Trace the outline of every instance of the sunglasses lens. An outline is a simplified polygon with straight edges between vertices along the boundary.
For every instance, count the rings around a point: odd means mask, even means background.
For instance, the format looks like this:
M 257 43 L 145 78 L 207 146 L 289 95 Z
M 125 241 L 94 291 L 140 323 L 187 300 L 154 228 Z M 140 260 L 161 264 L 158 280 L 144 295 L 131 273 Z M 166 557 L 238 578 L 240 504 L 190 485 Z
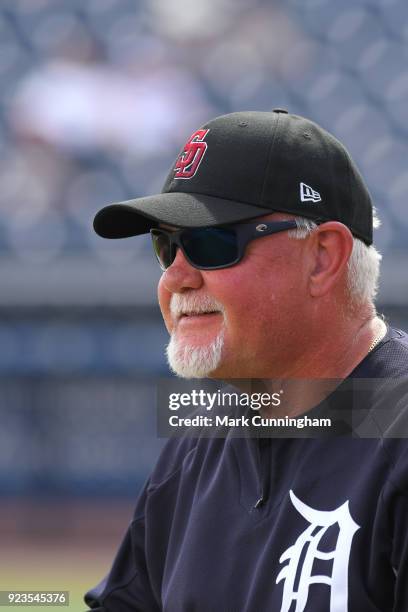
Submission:
M 175 247 L 172 246 L 169 236 L 156 230 L 151 232 L 152 242 L 154 251 L 158 261 L 162 269 L 165 270 L 173 263 L 175 256 Z
M 193 264 L 199 267 L 208 268 L 226 266 L 235 262 L 238 257 L 238 246 L 235 231 L 225 228 L 196 228 L 184 231 L 181 238 L 182 245 L 185 252 Z

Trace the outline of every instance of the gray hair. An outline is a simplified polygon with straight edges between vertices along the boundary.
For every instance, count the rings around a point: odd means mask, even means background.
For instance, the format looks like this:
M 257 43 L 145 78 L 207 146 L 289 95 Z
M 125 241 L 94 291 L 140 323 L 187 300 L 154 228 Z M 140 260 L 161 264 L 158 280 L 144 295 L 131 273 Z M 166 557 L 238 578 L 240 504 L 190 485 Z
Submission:
M 360 239 L 354 237 L 353 249 L 348 262 L 348 267 L 347 284 L 350 295 L 354 302 L 361 304 L 366 303 L 373 304 L 378 290 L 379 275 L 382 256 L 373 245 L 368 246 Z M 291 238 L 298 239 L 304 239 L 314 231 L 318 226 L 314 221 L 303 217 L 294 217 L 299 227 L 289 231 L 288 234 Z M 374 229 L 380 226 L 380 221 L 374 209 L 373 220 Z

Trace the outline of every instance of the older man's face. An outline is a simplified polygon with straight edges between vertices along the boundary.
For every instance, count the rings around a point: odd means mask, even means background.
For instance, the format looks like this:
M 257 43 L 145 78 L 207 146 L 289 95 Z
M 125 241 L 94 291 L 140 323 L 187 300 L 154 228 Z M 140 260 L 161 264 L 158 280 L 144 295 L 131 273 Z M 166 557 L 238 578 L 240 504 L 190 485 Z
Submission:
M 197 270 L 187 262 L 182 252 L 178 250 L 175 261 L 162 275 L 158 289 L 159 302 L 166 326 L 171 336 L 168 352 L 170 365 L 177 374 L 187 377 L 260 378 L 283 375 L 298 345 L 308 306 L 308 275 L 311 258 L 305 256 L 308 240 L 296 240 L 289 238 L 287 231 L 253 241 L 248 244 L 244 257 L 240 263 L 229 268 L 211 271 Z M 276 213 L 263 218 L 269 220 L 286 219 L 290 216 Z

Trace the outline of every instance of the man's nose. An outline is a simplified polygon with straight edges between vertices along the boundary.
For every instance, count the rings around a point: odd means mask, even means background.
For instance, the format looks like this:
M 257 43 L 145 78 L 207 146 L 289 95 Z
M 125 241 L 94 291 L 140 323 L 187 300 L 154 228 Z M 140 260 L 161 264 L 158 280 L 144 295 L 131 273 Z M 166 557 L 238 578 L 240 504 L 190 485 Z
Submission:
M 173 293 L 179 293 L 187 289 L 199 289 L 203 283 L 203 279 L 201 271 L 195 268 L 188 262 L 180 248 L 177 248 L 176 256 L 173 262 L 163 273 L 161 281 L 167 290 Z

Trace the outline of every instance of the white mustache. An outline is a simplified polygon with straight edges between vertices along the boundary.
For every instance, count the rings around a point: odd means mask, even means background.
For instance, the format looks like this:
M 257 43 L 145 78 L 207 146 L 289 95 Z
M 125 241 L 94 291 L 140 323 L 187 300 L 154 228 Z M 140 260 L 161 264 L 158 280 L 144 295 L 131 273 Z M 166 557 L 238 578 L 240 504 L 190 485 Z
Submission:
M 188 294 L 182 294 L 174 293 L 171 298 L 170 303 L 170 311 L 173 319 L 177 319 L 183 315 L 201 314 L 209 312 L 220 311 L 224 316 L 225 309 L 223 305 L 212 297 L 205 295 L 201 295 L 199 296 L 194 293 Z

